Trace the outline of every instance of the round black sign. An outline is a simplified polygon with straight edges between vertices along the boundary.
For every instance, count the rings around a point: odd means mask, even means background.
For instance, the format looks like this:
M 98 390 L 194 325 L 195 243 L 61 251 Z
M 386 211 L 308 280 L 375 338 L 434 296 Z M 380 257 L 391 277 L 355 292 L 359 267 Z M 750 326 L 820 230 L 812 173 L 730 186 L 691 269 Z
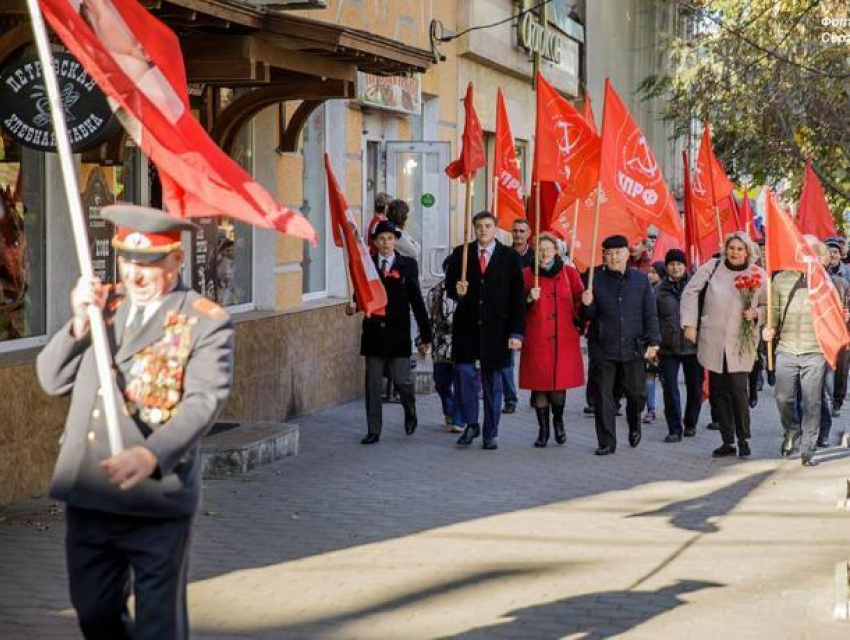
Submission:
M 55 137 L 50 116 L 49 104 L 41 64 L 37 56 L 32 55 L 18 58 L 6 65 L 0 74 L 0 124 L 19 144 L 43 151 L 55 151 Z M 98 146 L 120 129 L 120 124 L 110 108 L 105 97 L 93 79 L 73 56 L 66 52 L 54 52 L 53 60 L 73 152 L 81 152 Z

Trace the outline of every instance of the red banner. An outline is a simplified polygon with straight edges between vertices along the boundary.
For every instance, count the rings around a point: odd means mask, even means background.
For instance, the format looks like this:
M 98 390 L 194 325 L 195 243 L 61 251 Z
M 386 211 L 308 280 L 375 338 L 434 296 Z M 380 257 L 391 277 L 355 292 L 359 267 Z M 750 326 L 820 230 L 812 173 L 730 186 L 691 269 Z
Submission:
M 269 193 L 216 145 L 190 111 L 183 58 L 177 36 L 134 0 L 101 0 L 96 3 L 81 3 L 75 0 L 40 0 L 45 16 L 62 41 L 102 89 L 119 107 L 117 114 L 131 137 L 157 167 L 162 184 L 164 205 L 172 214 L 187 217 L 227 216 L 260 227 L 275 229 L 284 233 L 316 242 L 316 231 L 303 216 L 274 202 Z
M 802 233 L 814 235 L 822 240 L 826 238 L 838 235 L 833 218 L 826 200 L 822 186 L 809 161 L 807 160 L 804 181 L 798 207 L 798 225 Z
M 476 171 L 485 166 L 486 161 L 484 147 L 482 128 L 474 107 L 473 94 L 473 83 L 469 82 L 464 100 L 465 118 L 464 130 L 462 136 L 462 145 L 460 157 L 448 165 L 445 170 L 446 174 L 453 179 L 466 179 L 466 175 L 474 178 Z
M 782 209 L 775 200 L 769 190 L 766 195 L 764 227 L 766 240 L 765 245 L 766 253 L 765 260 L 766 270 L 770 273 L 782 270 L 791 270 L 800 271 L 807 275 L 808 293 L 817 339 L 825 358 L 831 367 L 835 368 L 839 352 L 850 343 L 850 337 L 844 318 L 844 309 L 839 295 L 829 276 L 793 221 Z
M 729 217 L 733 212 L 728 205 L 727 198 L 731 197 L 733 186 L 713 152 L 709 126 L 705 123 L 692 181 L 693 205 L 697 223 L 697 232 L 699 237 L 703 238 L 711 234 L 717 235 L 718 231 L 714 207 L 718 205 L 720 212 L 721 226 L 728 221 Z
M 514 220 L 525 217 L 525 208 L 520 170 L 503 94 L 500 88 L 497 93 L 496 126 L 495 135 L 496 143 L 494 153 L 494 168 L 493 173 L 496 192 L 496 205 L 494 213 L 499 227 L 509 231 Z
M 345 249 L 350 280 L 357 305 L 367 317 L 371 315 L 384 315 L 387 302 L 386 292 L 381 281 L 367 244 L 361 236 L 354 218 L 332 171 L 328 156 L 326 153 L 324 157 L 331 222 L 334 244 Z

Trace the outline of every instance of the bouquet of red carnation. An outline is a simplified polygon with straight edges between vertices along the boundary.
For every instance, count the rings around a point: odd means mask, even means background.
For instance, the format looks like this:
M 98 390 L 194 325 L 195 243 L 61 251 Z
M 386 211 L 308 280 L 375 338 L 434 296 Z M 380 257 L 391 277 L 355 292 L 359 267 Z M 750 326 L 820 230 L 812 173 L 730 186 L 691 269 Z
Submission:
M 753 309 L 753 303 L 756 293 L 762 288 L 762 276 L 754 265 L 750 270 L 735 276 L 734 284 L 741 297 L 744 311 Z M 739 333 L 739 353 L 753 353 L 756 347 L 755 322 L 742 315 Z

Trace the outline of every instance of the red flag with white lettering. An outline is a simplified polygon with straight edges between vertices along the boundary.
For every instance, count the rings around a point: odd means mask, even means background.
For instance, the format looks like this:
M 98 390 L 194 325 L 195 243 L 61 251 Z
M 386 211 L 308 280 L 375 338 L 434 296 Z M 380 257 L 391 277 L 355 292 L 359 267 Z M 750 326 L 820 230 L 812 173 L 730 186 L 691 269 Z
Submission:
M 765 266 L 768 273 L 783 270 L 800 271 L 807 275 L 808 295 L 811 305 L 814 328 L 819 345 L 828 363 L 834 368 L 840 351 L 850 343 L 850 337 L 844 318 L 844 309 L 839 295 L 830 278 L 795 223 L 782 209 L 775 200 L 774 196 L 768 191 L 766 195 L 764 228 L 765 232 Z
M 514 220 L 525 217 L 525 210 L 520 170 L 502 90 L 498 88 L 497 97 L 494 160 L 493 176 L 497 192 L 495 216 L 499 227 L 509 231 Z
M 347 267 L 356 302 L 367 317 L 371 315 L 384 315 L 387 302 L 387 295 L 369 251 L 368 246 L 361 236 L 354 218 L 333 173 L 328 156 L 326 153 L 324 157 L 332 231 L 335 244 L 340 247 L 344 247 L 347 259 Z
M 609 196 L 645 225 L 653 224 L 660 231 L 666 231 L 678 238 L 682 237 L 683 232 L 679 215 L 674 199 L 668 190 L 659 166 L 645 137 L 632 118 L 627 108 L 611 85 L 610 81 L 606 80 L 601 142 L 600 179 Z
M 826 238 L 838 235 L 833 218 L 826 200 L 822 186 L 811 165 L 811 161 L 807 161 L 804 180 L 798 207 L 798 225 L 802 233 L 814 235 L 822 240 Z
M 177 36 L 134 0 L 101 0 L 96 3 L 73 0 L 40 0 L 45 16 L 58 36 L 117 107 L 117 114 L 132 138 L 156 166 L 162 183 L 164 204 L 170 213 L 184 217 L 227 216 L 260 227 L 274 229 L 315 243 L 317 236 L 311 224 L 298 213 L 275 202 L 269 193 L 216 145 L 190 111 L 183 58 Z

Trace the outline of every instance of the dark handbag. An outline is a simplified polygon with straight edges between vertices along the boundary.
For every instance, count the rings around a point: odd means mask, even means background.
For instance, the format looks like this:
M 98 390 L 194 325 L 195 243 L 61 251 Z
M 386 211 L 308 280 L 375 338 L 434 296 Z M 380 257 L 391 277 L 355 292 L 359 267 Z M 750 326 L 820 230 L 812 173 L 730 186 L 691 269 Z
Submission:
M 697 330 L 699 331 L 701 324 L 701 319 L 703 314 L 703 310 L 708 287 L 711 279 L 719 267 L 721 260 L 718 258 L 709 276 L 703 286 L 700 290 L 698 296 L 698 309 Z

